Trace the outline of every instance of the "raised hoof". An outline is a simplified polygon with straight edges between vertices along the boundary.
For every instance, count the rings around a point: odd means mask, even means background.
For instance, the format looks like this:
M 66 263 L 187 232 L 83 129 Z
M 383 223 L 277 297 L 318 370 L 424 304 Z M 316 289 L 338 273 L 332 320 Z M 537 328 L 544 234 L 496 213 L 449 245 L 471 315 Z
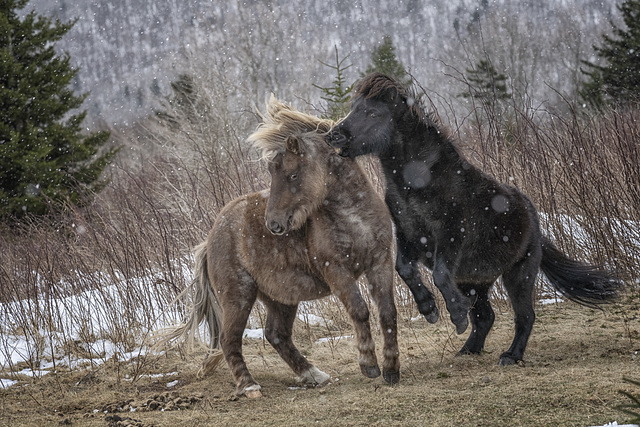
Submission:
M 463 316 L 461 316 L 456 319 L 452 316 L 451 319 L 454 324 L 455 324 L 456 328 L 456 333 L 459 335 L 465 332 L 468 327 L 469 322 L 466 314 Z
M 439 313 L 437 308 L 435 308 L 430 312 L 432 313 L 424 314 L 424 316 L 429 323 L 433 324 L 437 322 L 439 318 Z
M 238 395 L 244 395 L 248 398 L 253 399 L 262 397 L 261 386 L 257 384 L 255 384 L 244 388 L 244 390 Z
M 439 312 L 437 307 L 433 301 L 428 302 L 430 303 L 419 303 L 418 308 L 419 312 L 424 316 L 429 323 L 436 323 L 439 318 Z
M 381 371 L 377 365 L 371 366 L 365 366 L 361 365 L 360 367 L 362 372 L 366 377 L 371 378 L 376 378 L 381 375 Z
M 400 380 L 400 373 L 399 371 L 391 372 L 384 370 L 383 371 L 383 377 L 386 382 L 392 385 L 398 384 Z

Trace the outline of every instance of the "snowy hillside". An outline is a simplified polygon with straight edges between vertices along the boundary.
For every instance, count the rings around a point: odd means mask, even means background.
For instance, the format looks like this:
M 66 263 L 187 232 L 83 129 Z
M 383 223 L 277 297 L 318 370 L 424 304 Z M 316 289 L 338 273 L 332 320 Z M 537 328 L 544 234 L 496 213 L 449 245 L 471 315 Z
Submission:
M 78 92 L 92 92 L 83 107 L 111 121 L 128 122 L 147 113 L 158 95 L 168 94 L 168 84 L 178 73 L 188 71 L 187 57 L 209 58 L 234 64 L 230 69 L 239 85 L 252 85 L 256 100 L 261 103 L 268 92 L 274 91 L 287 98 L 294 95 L 318 102 L 320 94 L 311 84 L 329 85 L 333 77 L 319 61 L 330 61 L 335 45 L 353 64 L 348 77 L 354 81 L 366 67 L 371 51 L 386 33 L 391 35 L 400 60 L 428 89 L 445 96 L 456 96 L 455 81 L 442 73 L 455 76 L 478 61 L 484 50 L 517 87 L 526 88 L 537 101 L 553 101 L 555 94 L 545 83 L 568 93 L 574 89 L 580 60 L 589 58 L 591 46 L 617 12 L 614 1 L 568 0 L 548 2 L 501 0 L 436 0 L 428 2 L 410 0 L 340 1 L 320 2 L 309 0 L 289 1 L 175 1 L 155 2 L 151 0 L 77 1 L 71 6 L 67 0 L 34 0 L 25 8 L 66 21 L 77 18 L 76 25 L 58 46 L 71 54 L 72 61 L 80 70 L 75 86 Z

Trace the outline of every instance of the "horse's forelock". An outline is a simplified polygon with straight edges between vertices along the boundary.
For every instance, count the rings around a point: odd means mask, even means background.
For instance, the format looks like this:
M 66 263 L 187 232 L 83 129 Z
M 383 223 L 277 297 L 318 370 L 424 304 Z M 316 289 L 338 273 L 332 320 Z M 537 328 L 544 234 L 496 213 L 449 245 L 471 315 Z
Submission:
M 374 72 L 366 76 L 357 83 L 354 87 L 354 98 L 375 99 L 384 101 L 388 101 L 394 98 L 398 94 L 405 102 L 410 112 L 416 117 L 431 126 L 435 126 L 440 128 L 440 123 L 436 116 L 424 112 L 422 104 L 418 101 L 419 97 L 416 94 L 414 87 L 406 87 L 396 80 L 384 74 L 378 72 Z M 409 104 L 408 100 L 414 101 Z
M 261 157 L 267 159 L 272 159 L 277 153 L 282 152 L 286 149 L 285 141 L 288 136 L 314 131 L 320 133 L 326 133 L 330 131 L 335 124 L 332 120 L 324 119 L 295 110 L 290 106 L 280 101 L 272 94 L 269 101 L 266 105 L 265 113 L 259 113 L 262 120 L 256 131 L 247 138 L 247 141 L 253 144 L 254 148 L 259 152 Z
M 367 99 L 381 99 L 387 97 L 395 97 L 395 94 L 407 99 L 410 95 L 405 87 L 394 79 L 382 73 L 375 72 L 366 76 L 358 82 L 354 88 L 355 97 L 361 97 Z

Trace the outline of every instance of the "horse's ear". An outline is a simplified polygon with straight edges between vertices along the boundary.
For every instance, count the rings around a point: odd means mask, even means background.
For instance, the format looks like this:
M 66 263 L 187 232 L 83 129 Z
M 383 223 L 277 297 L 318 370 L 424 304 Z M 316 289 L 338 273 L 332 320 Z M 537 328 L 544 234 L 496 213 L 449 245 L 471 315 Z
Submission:
M 286 138 L 285 142 L 287 151 L 297 155 L 302 154 L 302 146 L 301 141 L 299 137 L 294 135 L 291 135 Z
M 389 102 L 396 102 L 400 97 L 398 92 L 397 89 L 393 88 L 390 88 L 387 92 L 388 103 Z

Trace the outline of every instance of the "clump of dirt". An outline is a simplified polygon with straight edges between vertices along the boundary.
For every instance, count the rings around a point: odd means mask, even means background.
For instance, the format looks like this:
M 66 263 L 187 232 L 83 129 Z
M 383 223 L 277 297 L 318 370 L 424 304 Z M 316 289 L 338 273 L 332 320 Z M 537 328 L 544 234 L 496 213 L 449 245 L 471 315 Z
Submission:
M 104 419 L 107 423 L 108 427 L 152 427 L 154 424 L 146 424 L 139 420 L 134 419 L 129 417 L 121 417 L 117 415 L 109 415 Z
M 179 392 L 174 391 L 157 394 L 142 400 L 131 399 L 109 403 L 104 405 L 101 411 L 105 413 L 136 412 L 159 411 L 173 411 L 190 409 L 204 398 L 203 394 L 199 394 L 188 396 L 181 396 Z

